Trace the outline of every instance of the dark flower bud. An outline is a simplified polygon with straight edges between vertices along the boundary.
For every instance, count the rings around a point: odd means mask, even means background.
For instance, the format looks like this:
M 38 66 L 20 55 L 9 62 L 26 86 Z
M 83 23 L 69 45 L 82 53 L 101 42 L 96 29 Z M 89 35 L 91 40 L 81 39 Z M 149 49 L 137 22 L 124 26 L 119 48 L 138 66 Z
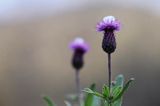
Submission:
M 75 69 L 78 70 L 83 67 L 84 61 L 83 63 L 83 59 L 84 51 L 83 51 L 79 49 L 80 50 L 76 50 L 73 55 L 72 60 L 72 64 Z
M 103 50 L 107 53 L 109 53 L 109 54 L 114 52 L 116 48 L 116 41 L 114 33 L 114 31 L 119 31 L 120 27 L 120 23 L 112 16 L 106 16 L 108 17 L 104 17 L 102 21 L 97 24 L 97 31 L 103 31 L 104 33 L 102 44 L 102 46 Z
M 103 50 L 108 53 L 109 53 L 109 54 L 114 52 L 116 48 L 116 40 L 113 32 L 105 32 L 103 37 L 102 46 Z
M 82 38 L 77 38 L 71 43 L 70 47 L 73 51 L 74 53 L 73 54 L 72 61 L 72 65 L 76 70 L 80 70 L 83 66 L 84 63 L 83 58 L 84 54 L 88 51 L 88 46 L 84 41 Z

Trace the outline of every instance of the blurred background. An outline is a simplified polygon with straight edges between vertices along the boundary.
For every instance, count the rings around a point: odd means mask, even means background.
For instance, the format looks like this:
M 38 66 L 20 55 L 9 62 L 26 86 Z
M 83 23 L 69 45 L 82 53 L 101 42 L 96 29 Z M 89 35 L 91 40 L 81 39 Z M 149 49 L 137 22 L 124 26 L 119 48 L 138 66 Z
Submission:
M 72 54 L 67 45 L 76 37 L 83 37 L 90 45 L 90 51 L 85 56 L 85 66 L 80 73 L 82 88 L 87 87 L 94 82 L 97 84 L 97 88 L 100 92 L 102 84 L 107 82 L 108 77 L 107 68 L 107 55 L 102 51 L 101 47 L 102 33 L 96 32 L 95 26 L 104 16 L 113 15 L 121 21 L 122 25 L 121 31 L 116 33 L 117 43 L 117 47 L 116 51 L 112 56 L 113 77 L 119 74 L 123 74 L 127 78 L 134 77 L 136 80 L 134 84 L 125 95 L 124 98 L 123 106 L 160 106 L 160 102 L 159 98 L 160 92 L 160 47 L 160 36 L 159 32 L 160 28 L 160 0 L 0 0 L 0 106 L 46 106 L 40 95 L 50 95 L 59 106 L 64 106 L 65 95 L 75 92 L 75 74 L 70 64 Z

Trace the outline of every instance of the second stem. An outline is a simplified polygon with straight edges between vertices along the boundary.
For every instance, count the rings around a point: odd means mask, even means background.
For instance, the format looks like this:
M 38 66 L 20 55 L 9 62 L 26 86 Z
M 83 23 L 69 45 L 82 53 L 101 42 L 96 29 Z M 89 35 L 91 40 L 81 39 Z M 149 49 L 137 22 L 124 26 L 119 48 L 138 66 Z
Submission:
M 79 70 L 76 70 L 76 74 L 75 72 L 76 76 L 75 74 L 76 78 L 76 85 L 78 98 L 78 102 L 79 106 L 81 106 L 81 92 L 80 81 L 79 74 Z
M 109 80 L 108 78 L 109 88 L 110 93 L 111 91 L 111 55 L 112 54 L 108 53 L 108 72 Z

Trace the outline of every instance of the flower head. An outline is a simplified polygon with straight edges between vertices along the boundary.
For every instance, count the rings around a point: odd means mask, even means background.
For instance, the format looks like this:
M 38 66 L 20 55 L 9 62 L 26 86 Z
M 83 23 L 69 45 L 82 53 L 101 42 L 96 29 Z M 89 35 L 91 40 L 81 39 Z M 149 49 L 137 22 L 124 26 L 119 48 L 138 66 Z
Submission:
M 84 53 L 86 53 L 87 52 L 89 48 L 87 43 L 81 38 L 77 38 L 70 44 L 70 48 L 73 50 L 74 54 L 73 52 L 72 62 L 72 66 L 77 70 L 78 70 L 83 67 L 84 61 L 83 62 L 83 57 Z
M 84 52 L 84 53 L 88 51 L 89 48 L 88 45 L 84 40 L 84 39 L 77 37 L 79 38 L 76 38 L 72 43 L 71 41 L 70 48 L 74 51 L 79 51 Z
M 118 31 L 120 28 L 120 23 L 116 20 L 114 16 L 108 16 L 104 17 L 102 21 L 97 24 L 97 31 L 103 31 L 104 33 L 103 39 L 102 42 L 102 47 L 105 52 L 109 54 L 113 53 L 115 51 L 116 47 L 116 41 L 114 31 Z
M 97 29 L 97 31 L 119 31 L 120 27 L 120 24 L 118 20 L 116 20 L 114 16 L 107 16 L 103 18 L 103 20 L 98 23 L 96 27 Z

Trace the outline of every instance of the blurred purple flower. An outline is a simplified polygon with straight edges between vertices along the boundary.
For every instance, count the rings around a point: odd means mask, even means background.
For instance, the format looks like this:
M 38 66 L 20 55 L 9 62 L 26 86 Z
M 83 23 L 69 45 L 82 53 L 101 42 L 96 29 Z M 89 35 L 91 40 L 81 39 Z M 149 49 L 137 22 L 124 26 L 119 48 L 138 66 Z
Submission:
M 81 38 L 76 38 L 72 43 L 71 41 L 70 47 L 73 51 L 74 53 L 73 54 L 72 61 L 72 65 L 76 70 L 80 70 L 83 66 L 84 62 L 83 57 L 85 52 L 86 53 L 89 49 L 88 44 Z
M 104 31 L 108 30 L 115 31 L 113 30 L 119 31 L 120 29 L 120 24 L 118 20 L 116 20 L 114 16 L 107 16 L 105 17 L 104 17 L 102 21 L 99 22 L 96 27 L 97 29 L 97 31 Z
M 86 52 L 89 50 L 89 46 L 88 45 L 84 40 L 84 39 L 77 37 L 79 38 L 76 38 L 72 43 L 71 41 L 70 47 L 74 52 L 77 51 L 81 51 L 85 53 Z

